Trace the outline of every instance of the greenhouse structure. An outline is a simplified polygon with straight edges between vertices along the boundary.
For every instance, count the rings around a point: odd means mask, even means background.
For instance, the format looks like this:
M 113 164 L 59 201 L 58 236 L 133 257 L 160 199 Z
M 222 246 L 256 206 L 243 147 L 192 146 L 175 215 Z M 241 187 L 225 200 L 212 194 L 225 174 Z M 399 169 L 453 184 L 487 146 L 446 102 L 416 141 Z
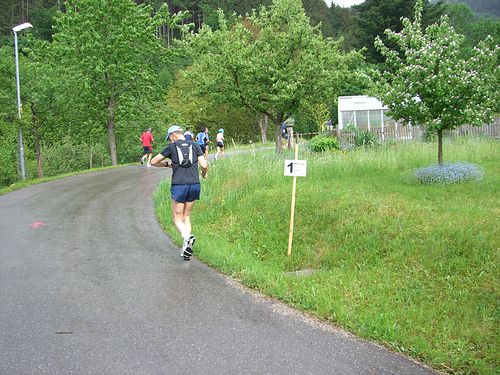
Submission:
M 389 129 L 394 129 L 398 126 L 396 122 L 386 114 L 388 108 L 376 98 L 367 96 L 340 96 L 338 99 L 338 129 L 342 130 L 349 126 L 353 126 L 357 128 L 368 130 L 378 130 L 382 132 Z

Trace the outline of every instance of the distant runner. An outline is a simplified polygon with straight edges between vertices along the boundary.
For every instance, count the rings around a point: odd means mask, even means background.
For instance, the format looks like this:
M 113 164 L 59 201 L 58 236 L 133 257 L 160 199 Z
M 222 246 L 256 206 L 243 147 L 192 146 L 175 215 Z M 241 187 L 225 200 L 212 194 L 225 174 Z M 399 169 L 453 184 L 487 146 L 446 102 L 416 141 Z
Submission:
M 189 141 L 193 141 L 193 134 L 190 130 L 190 127 L 187 127 L 185 132 L 184 133 L 185 140 Z
M 216 141 L 217 151 L 215 157 L 216 160 L 218 160 L 219 153 L 222 156 L 220 157 L 224 157 L 224 129 L 220 128 L 222 129 L 219 129 L 217 134 L 216 137 Z
M 143 148 L 143 155 L 141 159 L 141 164 L 144 164 L 145 159 L 147 159 L 147 167 L 151 167 L 152 149 L 152 143 L 155 141 L 151 132 L 151 128 L 149 128 L 141 135 L 140 140 L 142 144 Z
M 200 131 L 196 137 L 196 141 L 200 146 L 203 152 L 206 159 L 208 158 L 208 145 L 210 142 L 208 134 L 208 129 L 207 127 L 203 127 Z

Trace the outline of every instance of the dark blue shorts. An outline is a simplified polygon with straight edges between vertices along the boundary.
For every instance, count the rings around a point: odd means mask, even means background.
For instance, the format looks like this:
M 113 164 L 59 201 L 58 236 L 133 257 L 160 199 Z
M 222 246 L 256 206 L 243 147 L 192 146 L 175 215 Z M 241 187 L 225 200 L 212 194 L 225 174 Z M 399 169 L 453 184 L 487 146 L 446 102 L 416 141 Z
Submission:
M 150 146 L 143 146 L 143 151 L 144 155 L 151 153 L 152 153 L 152 147 Z
M 200 198 L 200 183 L 196 184 L 171 185 L 171 195 L 172 199 L 179 203 L 192 202 Z

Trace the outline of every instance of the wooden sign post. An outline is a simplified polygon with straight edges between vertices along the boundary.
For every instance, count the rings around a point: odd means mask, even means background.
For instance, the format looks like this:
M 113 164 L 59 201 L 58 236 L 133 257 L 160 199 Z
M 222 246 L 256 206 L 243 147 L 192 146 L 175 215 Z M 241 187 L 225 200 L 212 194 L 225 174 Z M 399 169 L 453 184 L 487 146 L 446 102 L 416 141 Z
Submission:
M 284 176 L 292 176 L 292 192 L 291 207 L 290 222 L 289 233 L 288 248 L 287 255 L 290 256 L 292 249 L 293 234 L 294 222 L 295 204 L 296 194 L 296 182 L 297 176 L 306 177 L 306 169 L 307 165 L 305 160 L 298 160 L 298 144 L 294 144 L 294 160 L 285 160 Z

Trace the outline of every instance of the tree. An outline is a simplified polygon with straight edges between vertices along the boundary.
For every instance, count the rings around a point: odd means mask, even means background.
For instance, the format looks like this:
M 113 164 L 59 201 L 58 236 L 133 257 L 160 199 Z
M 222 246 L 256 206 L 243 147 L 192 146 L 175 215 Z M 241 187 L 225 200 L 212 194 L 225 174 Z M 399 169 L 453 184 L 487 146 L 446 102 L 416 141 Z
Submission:
M 13 54 L 13 50 L 10 45 L 9 47 L 0 47 L 0 186 L 4 186 L 12 183 L 16 181 L 18 177 L 17 164 L 18 145 L 17 134 L 17 128 L 18 124 L 16 121 L 17 116 L 16 107 L 16 94 L 15 65 Z
M 489 35 L 492 36 L 495 44 L 500 44 L 500 19 L 497 17 L 486 15 L 476 15 L 466 3 L 454 3 L 452 4 L 446 4 L 444 12 L 448 15 L 450 24 L 458 33 L 463 34 L 466 38 L 466 42 L 464 43 L 464 47 L 470 49 Z
M 378 37 L 387 42 L 384 37 L 384 30 L 389 29 L 396 31 L 400 31 L 402 27 L 401 20 L 404 17 L 410 18 L 416 0 L 365 0 L 367 1 L 353 7 L 356 14 L 353 25 L 356 40 L 354 46 L 358 48 L 366 48 L 367 61 L 374 63 L 378 63 L 382 62 L 383 58 L 374 47 L 373 43 L 376 37 Z M 426 0 L 424 4 L 424 22 L 432 23 L 439 19 L 440 13 L 442 7 L 439 1 L 437 5 L 432 5 Z
M 395 119 L 408 123 L 425 125 L 431 133 L 438 134 L 438 162 L 443 163 L 442 139 L 444 131 L 466 124 L 471 125 L 481 125 L 491 122 L 494 114 L 499 110 L 499 95 L 497 90 L 499 81 L 496 59 L 498 47 L 493 45 L 491 37 L 479 43 L 465 59 L 461 51 L 461 46 L 464 40 L 449 24 L 446 16 L 442 17 L 439 24 L 430 25 L 423 32 L 421 22 L 422 0 L 418 0 L 415 6 L 415 19 L 412 23 L 407 17 L 403 21 L 403 30 L 399 33 L 389 30 L 385 31 L 389 41 L 394 42 L 397 48 L 389 49 L 378 37 L 375 44 L 386 59 L 386 63 L 391 70 L 383 72 L 377 83 L 376 95 L 390 108 L 390 115 Z
M 137 6 L 132 0 L 71 0 L 65 4 L 65 12 L 58 15 L 56 30 L 54 36 L 54 46 L 58 51 L 61 65 L 71 69 L 73 76 L 73 84 L 85 94 L 87 107 L 99 109 L 99 121 L 104 125 L 107 131 L 111 159 L 113 166 L 118 163 L 115 129 L 118 115 L 128 106 L 144 98 L 152 98 L 159 94 L 157 74 L 153 67 L 153 62 L 158 62 L 165 47 L 155 35 L 157 25 L 163 22 L 161 10 L 156 16 L 151 16 L 152 10 L 150 6 Z
M 225 103 L 246 108 L 252 113 L 260 113 L 267 116 L 275 124 L 276 150 L 281 151 L 280 126 L 286 115 L 295 113 L 306 100 L 324 101 L 333 100 L 341 81 L 352 75 L 347 66 L 354 61 L 361 61 L 360 55 L 354 52 L 343 54 L 339 52 L 339 42 L 323 38 L 318 27 L 313 27 L 306 16 L 300 0 L 274 0 L 269 8 L 262 8 L 247 18 L 240 17 L 232 27 L 228 26 L 224 14 L 220 13 L 219 21 L 220 29 L 213 32 L 209 27 L 203 27 L 198 35 L 193 35 L 188 41 L 190 52 L 194 59 L 194 64 L 186 73 L 194 82 L 199 95 L 209 97 L 219 103 Z
M 196 95 L 196 89 L 192 86 L 197 84 L 180 75 L 174 84 L 169 89 L 166 96 L 167 107 L 171 110 L 167 118 L 167 123 L 177 123 L 187 127 L 198 130 L 202 127 L 208 127 L 210 131 L 215 133 L 219 128 L 224 128 L 227 142 L 231 139 L 240 142 L 245 142 L 254 141 L 258 139 L 257 135 L 259 131 L 258 121 L 254 116 L 250 116 L 245 112 L 243 108 L 231 106 L 227 104 L 218 104 L 214 102 L 208 97 L 201 97 Z

